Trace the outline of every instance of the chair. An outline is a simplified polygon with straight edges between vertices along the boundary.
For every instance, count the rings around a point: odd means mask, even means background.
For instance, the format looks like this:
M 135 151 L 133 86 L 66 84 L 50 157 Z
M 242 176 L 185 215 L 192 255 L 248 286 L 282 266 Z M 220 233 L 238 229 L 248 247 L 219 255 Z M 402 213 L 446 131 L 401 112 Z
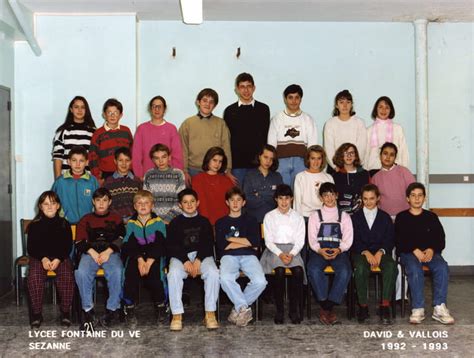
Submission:
M 27 267 L 29 264 L 29 259 L 27 255 L 27 243 L 26 245 L 27 237 L 27 231 L 28 227 L 32 220 L 26 219 L 20 219 L 21 235 L 22 255 L 17 258 L 14 263 L 15 271 L 15 285 L 16 305 L 19 306 L 21 302 L 21 294 L 23 286 L 22 267 Z
M 406 289 L 405 285 L 406 279 L 406 271 L 404 265 L 401 265 L 402 270 L 401 291 L 401 298 L 402 296 L 401 303 L 401 317 L 404 318 L 405 316 L 406 307 L 405 303 L 405 299 L 403 299 L 405 296 Z M 427 265 L 422 265 L 422 269 L 425 276 L 430 275 L 431 275 L 431 271 Z
M 354 288 L 353 278 L 351 274 L 351 278 L 346 292 L 346 294 L 347 316 L 350 321 L 355 315 L 353 309 L 353 297 L 352 293 Z M 311 319 L 312 314 L 311 311 L 311 303 L 312 291 L 310 282 L 308 279 L 307 305 L 307 313 L 308 319 Z M 332 267 L 329 265 L 325 267 L 324 272 L 327 275 L 333 276 L 335 273 Z
M 370 276 L 375 278 L 375 292 L 376 302 L 379 303 L 382 295 L 383 286 L 380 282 L 380 276 L 382 275 L 382 271 L 380 267 L 376 266 L 370 268 Z M 356 289 L 355 284 L 353 284 L 352 297 L 351 304 L 352 302 L 352 317 L 356 316 L 355 315 L 355 309 L 357 298 L 356 293 Z M 392 318 L 396 318 L 396 294 L 394 289 L 392 296 L 391 302 L 392 312 Z

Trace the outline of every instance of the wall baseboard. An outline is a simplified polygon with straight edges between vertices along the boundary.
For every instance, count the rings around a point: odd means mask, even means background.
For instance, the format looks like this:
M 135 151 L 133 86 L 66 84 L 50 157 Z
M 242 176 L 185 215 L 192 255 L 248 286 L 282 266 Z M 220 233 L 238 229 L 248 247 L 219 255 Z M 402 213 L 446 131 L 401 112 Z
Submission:
M 465 275 L 474 275 L 474 265 L 468 265 L 464 266 L 449 266 L 449 269 L 450 275 L 456 276 Z

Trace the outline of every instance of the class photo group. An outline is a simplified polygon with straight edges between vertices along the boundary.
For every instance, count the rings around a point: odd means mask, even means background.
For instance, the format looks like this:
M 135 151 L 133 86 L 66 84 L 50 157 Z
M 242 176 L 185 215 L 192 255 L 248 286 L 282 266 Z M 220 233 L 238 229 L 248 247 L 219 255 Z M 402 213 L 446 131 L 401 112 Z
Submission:
M 154 96 L 148 103 L 149 120 L 139 125 L 134 134 L 120 122 L 124 108 L 118 99 L 109 98 L 102 107 L 103 126 L 96 125 L 85 97 L 75 96 L 65 108 L 66 116 L 54 135 L 52 150 L 54 182 L 37 200 L 37 214 L 27 227 L 27 249 L 29 260 L 27 283 L 31 328 L 38 329 L 41 325 L 45 281 L 53 271 L 60 302 L 60 325 L 71 327 L 74 299 L 80 304 L 80 329 L 88 331 L 119 326 L 136 328 L 140 320 L 137 309 L 140 286 L 145 286 L 150 292 L 157 325 L 169 325 L 171 331 L 182 331 L 184 310 L 183 297 L 184 280 L 189 277 L 201 279 L 204 285 L 204 326 L 210 330 L 219 329 L 218 301 L 222 290 L 233 306 L 224 316 L 233 325 L 245 328 L 254 318 L 253 304 L 267 294 L 275 304 L 274 324 L 300 324 L 303 319 L 305 298 L 308 291 L 319 304 L 319 322 L 324 325 L 341 324 L 334 308 L 342 303 L 353 281 L 357 306 L 357 321 L 361 324 L 393 324 L 393 300 L 409 298 L 409 323 L 420 324 L 425 318 L 425 271 L 430 270 L 433 282 L 431 318 L 444 324 L 454 324 L 454 319 L 447 307 L 449 269 L 442 255 L 445 244 L 445 232 L 436 214 L 423 208 L 427 193 L 408 168 L 409 155 L 403 129 L 396 121 L 395 105 L 387 95 L 375 99 L 371 115 L 373 122 L 368 128 L 356 114 L 352 93 L 345 88 L 335 95 L 332 117 L 324 124 L 322 145 L 318 141 L 318 129 L 313 118 L 301 109 L 304 89 L 293 83 L 283 90 L 284 109 L 271 117 L 269 106 L 254 99 L 255 83 L 251 73 L 241 73 L 234 79 L 238 101 L 226 107 L 222 119 L 212 113 L 219 102 L 218 92 L 206 87 L 196 95 L 197 113 L 184 121 L 179 128 L 165 119 L 167 103 L 163 96 Z M 95 282 L 98 270 L 102 270 L 108 289 L 105 313 L 94 309 Z M 369 276 L 378 271 L 382 280 L 382 293 L 375 312 L 371 312 L 368 302 Z M 401 289 L 406 276 L 408 290 Z M 328 278 L 327 267 L 332 269 L 332 279 Z M 247 277 L 246 286 L 238 280 Z

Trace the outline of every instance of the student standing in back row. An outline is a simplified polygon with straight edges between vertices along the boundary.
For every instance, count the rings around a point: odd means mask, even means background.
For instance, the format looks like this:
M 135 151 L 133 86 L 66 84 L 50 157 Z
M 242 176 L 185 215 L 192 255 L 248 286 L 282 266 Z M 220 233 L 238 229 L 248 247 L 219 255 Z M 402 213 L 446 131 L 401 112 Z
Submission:
M 198 113 L 184 121 L 179 128 L 179 133 L 181 138 L 184 162 L 183 163 L 183 170 L 185 175 L 186 183 L 189 186 L 191 182 L 191 178 L 202 171 L 201 166 L 205 155 L 208 149 L 212 147 L 220 147 L 223 149 L 228 161 L 227 175 L 235 183 L 235 179 L 232 175 L 230 169 L 232 167 L 229 129 L 223 120 L 212 113 L 218 102 L 218 95 L 216 91 L 210 88 L 205 88 L 198 93 L 196 100 L 196 104 L 198 108 Z
M 266 143 L 270 119 L 270 114 L 269 107 L 265 104 L 255 100 L 253 94 L 256 89 L 252 75 L 248 73 L 242 73 L 237 76 L 235 83 L 235 90 L 239 97 L 238 101 L 227 107 L 224 112 L 224 119 L 230 132 L 232 157 L 233 159 L 232 173 L 237 179 L 240 186 L 242 186 L 245 175 L 248 170 L 255 167 L 254 160 L 257 154 Z
M 279 172 L 281 173 L 284 183 L 293 187 L 295 178 L 298 173 L 305 170 L 304 158 L 308 147 L 317 144 L 317 129 L 314 121 L 310 115 L 302 111 L 300 107 L 303 95 L 303 90 L 299 85 L 293 84 L 284 89 L 284 98 L 286 109 L 273 117 L 270 123 L 267 142 L 277 148 L 279 163 Z
M 365 150 L 367 142 L 367 134 L 364 122 L 354 114 L 356 114 L 353 105 L 353 100 L 352 95 L 347 89 L 338 93 L 335 98 L 334 104 L 333 117 L 327 121 L 324 127 L 324 147 L 327 154 L 329 165 L 336 170 L 335 164 L 333 162 L 333 158 L 338 148 L 344 143 L 353 143 L 357 148 L 362 162 L 365 157 Z

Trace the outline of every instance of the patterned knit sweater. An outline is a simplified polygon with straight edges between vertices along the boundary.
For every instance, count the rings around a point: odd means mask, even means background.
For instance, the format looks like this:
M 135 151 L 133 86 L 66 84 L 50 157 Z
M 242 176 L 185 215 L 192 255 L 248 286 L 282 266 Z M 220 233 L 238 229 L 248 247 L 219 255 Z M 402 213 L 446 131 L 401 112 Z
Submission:
M 130 172 L 125 176 L 120 175 L 117 171 L 113 175 L 108 177 L 103 186 L 108 189 L 112 196 L 112 203 L 110 207 L 110 211 L 117 214 L 125 220 L 134 214 L 135 212 L 133 205 L 133 197 L 142 187 L 142 182 Z
M 155 168 L 156 169 L 151 169 L 144 175 L 143 189 L 150 191 L 153 195 L 154 199 L 154 207 L 153 211 L 166 223 L 168 223 L 175 217 L 181 213 L 181 209 L 179 208 L 177 194 L 185 188 L 185 180 L 183 171 L 176 168 L 169 168 L 164 171 L 159 170 Z
M 112 129 L 106 130 L 104 126 L 96 130 L 92 138 L 89 153 L 89 164 L 92 174 L 97 178 L 102 178 L 102 172 L 114 172 L 116 168 L 114 161 L 115 150 L 121 147 L 132 148 L 133 138 L 129 128 L 122 125 L 116 129 Z

